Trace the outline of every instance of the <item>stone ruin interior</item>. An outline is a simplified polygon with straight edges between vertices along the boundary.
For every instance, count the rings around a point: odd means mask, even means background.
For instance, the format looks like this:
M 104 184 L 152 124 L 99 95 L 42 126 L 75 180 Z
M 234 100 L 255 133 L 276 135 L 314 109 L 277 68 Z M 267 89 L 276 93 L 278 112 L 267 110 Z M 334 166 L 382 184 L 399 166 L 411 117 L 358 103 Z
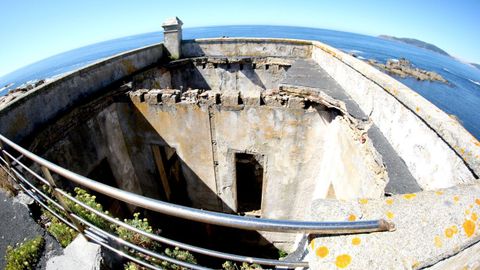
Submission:
M 341 91 L 340 87 L 313 60 L 272 57 L 194 57 L 163 63 L 138 73 L 122 83 L 110 87 L 105 93 L 69 112 L 38 135 L 34 141 L 32 150 L 57 164 L 98 181 L 135 193 L 173 203 L 207 210 L 266 218 L 309 220 L 310 203 L 317 198 L 348 199 L 384 196 L 389 177 L 381 157 L 366 136 L 371 123 L 348 111 L 344 104 L 314 87 L 320 85 Z M 163 234 L 185 242 L 232 252 L 252 254 L 252 248 L 260 246 L 255 254 L 259 256 L 276 257 L 276 247 L 292 252 L 296 235 L 259 232 L 248 232 L 185 221 L 143 211 L 147 216 L 161 227 Z M 106 209 L 120 217 L 138 210 L 129 205 L 109 200 L 97 194 Z

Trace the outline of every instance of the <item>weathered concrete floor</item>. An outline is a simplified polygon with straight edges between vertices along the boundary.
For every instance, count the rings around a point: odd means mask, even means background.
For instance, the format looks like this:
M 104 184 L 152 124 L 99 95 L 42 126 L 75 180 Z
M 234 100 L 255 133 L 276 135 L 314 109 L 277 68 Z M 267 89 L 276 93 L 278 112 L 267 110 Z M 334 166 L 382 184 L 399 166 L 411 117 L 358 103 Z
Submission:
M 46 260 L 52 256 L 61 254 L 62 249 L 56 240 L 52 237 L 42 228 L 34 220 L 31 216 L 30 212 L 26 206 L 7 196 L 3 190 L 0 190 L 0 269 L 4 269 L 6 265 L 5 256 L 6 250 L 8 245 L 15 246 L 16 243 L 22 243 L 25 239 L 29 240 L 39 235 L 43 236 L 45 240 L 45 244 L 42 256 L 40 262 L 37 266 L 37 269 L 45 269 L 46 265 Z
M 292 65 L 288 71 L 286 77 L 281 83 L 281 85 L 288 85 L 301 86 L 318 89 L 334 99 L 339 100 L 345 103 L 348 112 L 356 119 L 367 120 L 368 116 L 362 111 L 358 105 L 344 90 L 336 81 L 332 78 L 316 63 L 312 60 L 298 59 Z M 385 192 L 396 194 L 408 193 L 422 191 L 414 177 L 412 176 L 405 163 L 398 155 L 379 129 L 373 124 L 369 130 L 368 135 L 376 149 L 382 156 L 383 161 L 387 168 L 388 175 L 390 180 L 385 189 Z

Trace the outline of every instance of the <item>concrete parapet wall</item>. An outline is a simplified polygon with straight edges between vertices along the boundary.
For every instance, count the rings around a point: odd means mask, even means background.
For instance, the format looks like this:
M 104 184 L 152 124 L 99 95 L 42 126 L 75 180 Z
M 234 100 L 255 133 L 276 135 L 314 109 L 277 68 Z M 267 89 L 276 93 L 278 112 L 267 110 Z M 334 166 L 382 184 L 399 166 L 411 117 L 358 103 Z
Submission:
M 313 42 L 312 58 L 333 77 L 358 104 L 363 111 L 372 119 L 407 165 L 412 174 L 417 180 L 421 187 L 427 190 L 448 187 L 458 184 L 472 183 L 480 172 L 480 143 L 457 122 L 431 103 L 410 89 L 389 76 L 362 62 L 340 51 L 319 42 Z
M 68 73 L 56 80 L 41 86 L 28 92 L 25 96 L 18 98 L 12 102 L 8 103 L 4 108 L 0 108 L 0 133 L 9 138 L 15 141 L 20 142 L 28 136 L 34 134 L 38 128 L 43 126 L 67 111 L 79 105 L 82 101 L 87 100 L 93 96 L 98 95 L 106 87 L 119 80 L 153 64 L 157 63 L 163 57 L 163 43 L 154 45 L 130 51 L 116 55 L 107 59 L 103 59 L 95 63 L 81 69 Z
M 284 39 L 247 38 L 212 38 L 210 39 L 199 39 L 184 41 L 182 44 L 182 57 L 188 57 L 211 56 L 251 56 L 264 57 L 268 56 L 302 58 L 309 58 L 311 54 L 311 42 L 302 40 Z

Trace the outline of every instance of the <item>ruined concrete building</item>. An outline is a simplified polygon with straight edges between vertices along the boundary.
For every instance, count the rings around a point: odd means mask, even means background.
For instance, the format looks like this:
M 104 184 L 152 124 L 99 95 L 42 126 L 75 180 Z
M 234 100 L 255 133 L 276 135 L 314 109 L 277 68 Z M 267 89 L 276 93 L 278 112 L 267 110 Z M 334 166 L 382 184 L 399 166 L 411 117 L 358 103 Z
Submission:
M 409 88 L 365 63 L 323 43 L 305 40 L 254 38 L 221 38 L 182 40 L 181 21 L 176 18 L 165 22 L 165 42 L 116 55 L 72 72 L 28 92 L 0 108 L 0 134 L 35 154 L 77 174 L 125 191 L 172 204 L 259 220 L 336 221 L 347 223 L 365 220 L 386 220 L 388 231 L 356 234 L 310 234 L 261 231 L 243 235 L 236 233 L 216 235 L 216 226 L 185 224 L 177 220 L 164 231 L 184 241 L 191 227 L 198 237 L 198 244 L 217 241 L 222 244 L 213 248 L 232 251 L 236 241 L 277 248 L 293 254 L 313 269 L 448 269 L 479 266 L 480 238 L 479 230 L 480 198 L 480 143 L 452 118 Z M 118 215 L 135 211 L 135 206 L 104 196 L 105 207 Z M 67 191 L 73 183 L 56 178 Z M 30 163 L 33 171 L 40 171 L 38 163 Z M 160 220 L 166 224 L 170 223 L 168 215 Z

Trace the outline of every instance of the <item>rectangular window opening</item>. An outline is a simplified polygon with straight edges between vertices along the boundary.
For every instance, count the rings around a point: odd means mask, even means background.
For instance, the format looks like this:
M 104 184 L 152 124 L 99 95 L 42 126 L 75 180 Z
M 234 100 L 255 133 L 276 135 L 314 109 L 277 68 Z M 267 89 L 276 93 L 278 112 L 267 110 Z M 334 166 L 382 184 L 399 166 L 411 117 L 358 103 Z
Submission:
M 244 153 L 236 153 L 235 156 L 236 181 L 237 201 L 237 212 L 248 215 L 257 216 L 261 215 L 262 192 L 263 186 L 263 176 L 264 172 L 263 163 L 263 158 L 261 155 L 257 155 Z

